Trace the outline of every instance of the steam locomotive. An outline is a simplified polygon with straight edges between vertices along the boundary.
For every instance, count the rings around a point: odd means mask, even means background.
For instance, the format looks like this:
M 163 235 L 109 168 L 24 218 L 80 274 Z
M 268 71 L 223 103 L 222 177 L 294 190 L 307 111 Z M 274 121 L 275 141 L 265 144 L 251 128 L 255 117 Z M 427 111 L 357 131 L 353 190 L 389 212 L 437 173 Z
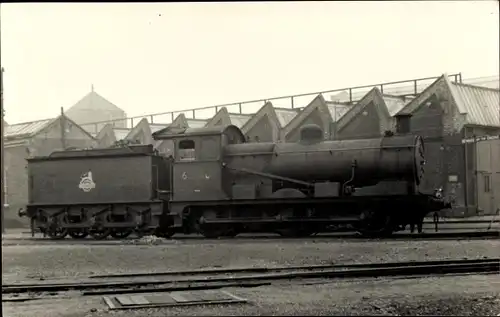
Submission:
M 33 228 L 37 228 L 53 239 L 59 239 L 69 235 L 78 240 L 89 235 L 96 239 L 103 239 L 109 236 L 123 238 L 133 233 L 139 235 L 152 234 L 162 237 L 170 237 L 176 233 L 199 233 L 208 238 L 232 236 L 245 232 L 274 232 L 287 237 L 309 236 L 316 233 L 336 230 L 347 226 L 367 236 L 385 236 L 422 221 L 428 213 L 451 207 L 441 197 L 439 189 L 431 193 L 423 193 L 418 188 L 423 178 L 425 162 L 423 140 L 420 136 L 389 133 L 381 138 L 334 141 L 323 141 L 323 130 L 315 125 L 305 125 L 300 132 L 300 141 L 295 143 L 247 143 L 241 130 L 234 125 L 224 127 L 180 128 L 157 131 L 153 136 L 156 140 L 165 140 L 171 144 L 172 155 L 167 157 L 156 152 L 151 145 L 132 145 L 119 148 L 99 149 L 54 152 L 49 157 L 37 157 L 28 160 L 29 204 L 19 214 L 29 217 Z

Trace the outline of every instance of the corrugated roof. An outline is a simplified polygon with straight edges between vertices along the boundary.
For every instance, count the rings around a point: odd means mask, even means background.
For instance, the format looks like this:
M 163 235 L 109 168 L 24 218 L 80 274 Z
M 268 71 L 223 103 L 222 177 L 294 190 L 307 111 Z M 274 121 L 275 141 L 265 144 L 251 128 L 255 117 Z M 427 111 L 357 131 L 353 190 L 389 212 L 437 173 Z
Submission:
M 299 113 L 297 110 L 278 108 L 274 108 L 275 113 L 282 128 L 289 124 L 298 114 Z
M 208 120 L 192 119 L 187 119 L 186 121 L 189 128 L 201 128 L 205 127 L 206 124 Z
M 29 137 L 35 134 L 43 129 L 53 122 L 56 119 L 46 119 L 37 121 L 21 123 L 5 126 L 4 135 L 5 138 L 24 137 Z
M 115 138 L 117 141 L 120 140 L 125 139 L 128 134 L 130 133 L 131 129 L 117 128 L 113 128 L 113 133 L 114 131 Z
M 450 88 L 457 107 L 461 114 L 466 114 L 466 123 L 468 124 L 500 127 L 500 97 L 500 90 L 486 88 L 469 85 L 453 83 L 450 83 Z
M 383 99 L 386 105 L 388 111 L 391 117 L 392 117 L 398 113 L 410 100 L 405 100 L 404 98 L 393 96 L 387 95 L 383 95 Z
M 351 107 L 347 105 L 337 103 L 333 102 L 326 102 L 326 104 L 330 114 L 333 121 L 334 122 L 338 121 Z
M 239 128 L 241 128 L 252 116 L 253 115 L 245 114 L 237 114 L 231 113 L 230 112 L 229 117 L 231 123 Z

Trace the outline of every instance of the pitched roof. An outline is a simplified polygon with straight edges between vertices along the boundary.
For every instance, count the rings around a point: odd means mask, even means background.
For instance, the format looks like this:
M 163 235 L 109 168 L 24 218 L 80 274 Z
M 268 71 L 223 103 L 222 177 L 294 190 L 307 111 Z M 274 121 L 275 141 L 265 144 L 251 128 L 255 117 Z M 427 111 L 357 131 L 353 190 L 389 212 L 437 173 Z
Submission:
M 152 134 L 169 126 L 170 124 L 151 123 L 150 125 L 150 129 Z
M 123 111 L 123 110 L 94 91 L 91 91 L 81 99 L 74 105 L 65 111 L 70 113 L 75 110 L 95 110 L 99 109 L 108 110 Z
M 500 90 L 464 84 L 454 83 L 449 82 L 453 98 L 461 114 L 466 114 L 466 124 L 474 125 L 500 127 Z
M 228 112 L 227 107 L 223 107 L 207 122 L 206 126 L 213 126 L 219 123 L 221 120 L 223 125 L 234 125 L 240 128 L 253 116 L 250 114 L 244 114 L 232 113 Z
M 347 105 L 338 103 L 339 102 L 326 101 L 325 103 L 329 111 L 332 122 L 337 122 L 352 106 Z
M 327 102 L 321 94 L 318 94 L 307 106 L 284 127 L 283 132 L 284 137 L 301 125 L 304 119 L 308 117 L 314 110 L 318 109 L 327 115 L 323 121 L 326 125 L 326 121 L 335 122 L 341 119 L 344 115 L 352 106 L 342 103 L 335 102 L 329 101 Z
M 130 134 L 131 129 L 125 128 L 112 128 L 113 133 L 115 137 L 116 141 L 124 139 Z
M 149 121 L 145 118 L 143 118 L 143 119 L 139 121 L 135 127 L 133 127 L 125 138 L 126 139 L 135 141 L 136 137 L 142 132 L 144 132 L 144 137 L 147 139 L 143 140 L 146 145 L 152 141 L 152 134 L 150 128 Z
M 204 119 L 186 119 L 186 123 L 189 128 L 203 128 L 207 124 L 208 120 Z
M 459 114 L 465 118 L 459 122 L 455 127 L 460 130 L 464 124 L 474 125 L 500 127 L 500 102 L 499 100 L 500 90 L 478 86 L 451 82 L 445 73 L 419 95 L 405 106 L 399 113 L 406 114 L 410 114 L 420 108 L 429 97 L 435 94 L 443 94 L 443 90 L 447 92 L 447 95 L 451 96 L 453 103 L 457 109 Z
M 411 97 L 403 97 L 395 96 L 384 94 L 382 94 L 382 98 L 384 102 L 388 112 L 391 117 L 395 116 L 401 109 L 413 99 L 415 98 Z
M 293 109 L 279 108 L 273 107 L 274 111 L 279 122 L 281 127 L 282 128 L 289 124 L 300 112 L 300 110 Z
M 260 121 L 260 119 L 267 115 L 271 121 L 275 121 L 279 129 L 281 129 L 287 125 L 301 110 L 295 109 L 275 108 L 271 102 L 266 102 L 259 110 L 259 111 L 250 118 L 241 128 L 243 133 L 248 133 L 252 127 Z
M 411 99 L 411 97 L 404 97 L 382 94 L 378 87 L 374 87 L 360 100 L 350 108 L 342 118 L 338 122 L 337 128 L 340 130 L 344 128 L 362 112 L 369 105 L 373 103 L 377 112 L 382 120 L 381 125 L 382 129 L 391 129 L 391 118 L 401 111 L 401 110 Z
M 72 120 L 65 115 L 59 115 L 58 117 L 54 118 L 16 124 L 5 126 L 4 133 L 5 139 L 25 139 L 33 137 L 38 134 L 44 131 L 62 118 L 76 127 L 92 139 L 95 139 L 95 137 Z
M 29 122 L 19 123 L 5 126 L 4 131 L 4 136 L 7 140 L 7 138 L 28 138 L 38 133 L 47 127 L 53 122 L 57 119 L 51 118 L 53 119 L 47 119 Z

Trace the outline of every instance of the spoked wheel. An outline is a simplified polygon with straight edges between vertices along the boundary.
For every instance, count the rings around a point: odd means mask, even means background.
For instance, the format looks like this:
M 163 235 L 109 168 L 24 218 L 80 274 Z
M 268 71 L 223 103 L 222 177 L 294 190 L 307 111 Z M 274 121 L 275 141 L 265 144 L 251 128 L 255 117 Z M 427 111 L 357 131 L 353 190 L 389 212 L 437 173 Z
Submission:
M 358 224 L 356 224 L 356 230 L 362 235 L 367 237 L 378 238 L 390 236 L 393 232 L 393 229 L 391 225 L 391 220 L 390 215 L 382 213 L 378 213 L 373 211 L 364 211 L 361 215 L 360 220 Z
M 64 239 L 68 234 L 68 230 L 64 228 L 50 228 L 52 229 L 47 229 L 46 233 L 51 239 L 55 240 Z
M 88 230 L 84 229 L 80 229 L 78 230 L 72 229 L 74 230 L 69 230 L 68 233 L 73 239 L 82 239 L 86 238 L 89 234 Z
M 119 230 L 115 229 L 110 232 L 111 237 L 115 238 L 116 239 L 124 239 L 128 237 L 128 236 L 134 231 L 130 229 L 126 230 Z
M 111 230 L 109 229 L 91 229 L 90 232 L 90 236 L 94 238 L 96 240 L 101 240 L 105 239 L 111 234 Z

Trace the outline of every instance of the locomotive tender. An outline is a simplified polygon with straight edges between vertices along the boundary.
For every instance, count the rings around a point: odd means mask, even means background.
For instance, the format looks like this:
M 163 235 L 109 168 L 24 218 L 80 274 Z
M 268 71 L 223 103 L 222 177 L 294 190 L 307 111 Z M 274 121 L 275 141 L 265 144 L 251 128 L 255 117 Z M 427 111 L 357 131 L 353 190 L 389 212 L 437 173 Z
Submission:
M 110 235 L 121 239 L 134 232 L 140 235 L 152 233 L 162 237 L 170 237 L 176 233 L 200 233 L 207 237 L 232 236 L 244 232 L 276 232 L 284 236 L 307 236 L 347 225 L 366 235 L 386 235 L 423 220 L 428 213 L 450 207 L 435 193 L 421 193 L 418 186 L 424 175 L 424 146 L 421 136 L 388 134 L 382 138 L 334 141 L 323 141 L 323 131 L 316 124 L 302 127 L 298 143 L 246 143 L 241 129 L 231 125 L 200 128 L 172 128 L 159 131 L 153 135 L 156 140 L 169 140 L 174 154 L 168 158 L 158 154 L 151 145 L 136 145 L 119 148 L 53 152 L 49 157 L 39 157 L 28 160 L 29 189 L 29 205 L 19 215 L 31 217 L 33 227 L 37 227 L 52 238 L 62 238 L 68 234 L 74 238 L 93 237 L 99 240 Z

